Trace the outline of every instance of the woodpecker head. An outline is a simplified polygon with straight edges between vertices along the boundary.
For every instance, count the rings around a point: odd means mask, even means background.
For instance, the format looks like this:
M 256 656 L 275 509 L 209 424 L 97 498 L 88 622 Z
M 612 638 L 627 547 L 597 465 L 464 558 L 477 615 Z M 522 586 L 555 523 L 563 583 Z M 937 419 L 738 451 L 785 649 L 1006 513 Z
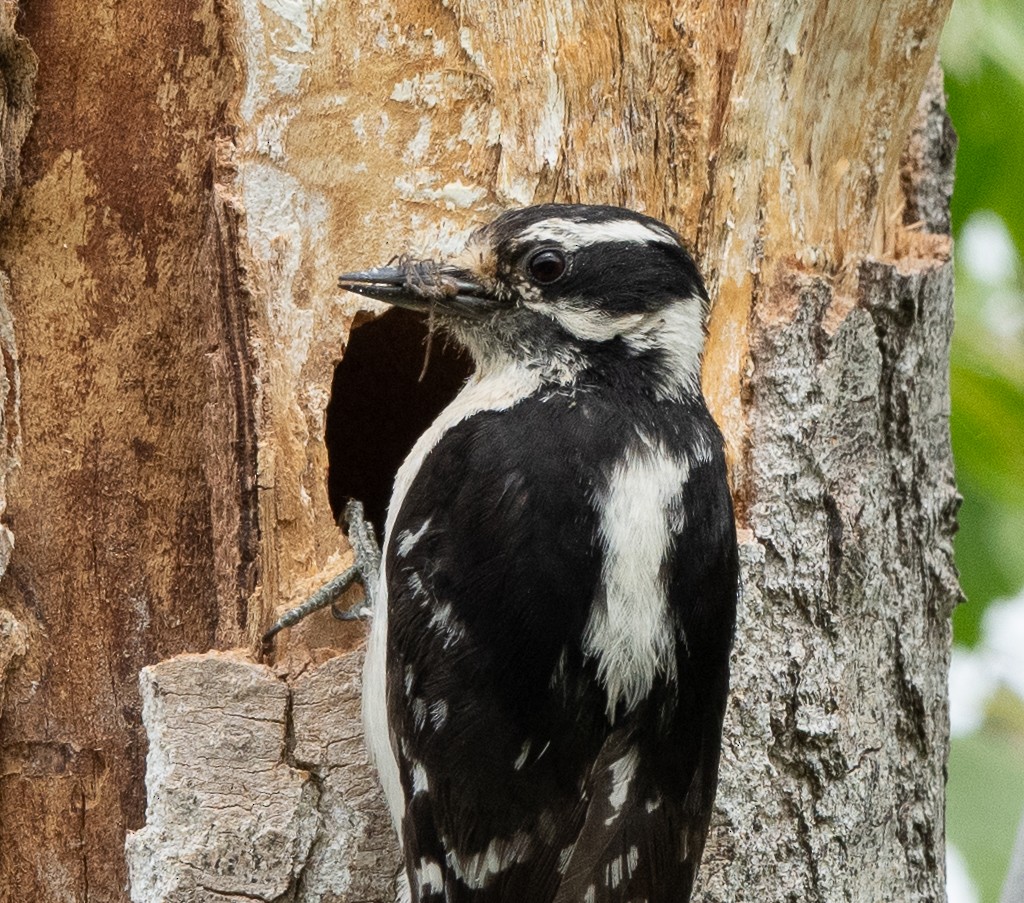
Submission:
M 437 323 L 467 347 L 481 372 L 512 364 L 540 368 L 554 380 L 570 381 L 597 361 L 606 370 L 618 361 L 642 367 L 650 383 L 669 395 L 699 392 L 699 370 L 708 297 L 697 267 L 674 231 L 652 218 L 618 207 L 550 204 L 509 211 L 474 233 L 463 251 L 445 263 L 400 259 L 395 264 L 339 277 L 340 288 L 403 307 L 432 313 Z

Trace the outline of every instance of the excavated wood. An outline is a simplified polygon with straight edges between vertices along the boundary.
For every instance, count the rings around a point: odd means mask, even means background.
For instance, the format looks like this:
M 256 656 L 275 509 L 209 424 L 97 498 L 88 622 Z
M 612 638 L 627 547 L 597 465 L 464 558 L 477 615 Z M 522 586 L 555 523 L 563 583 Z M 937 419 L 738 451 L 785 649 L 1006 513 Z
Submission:
M 333 576 L 338 539 L 322 478 L 327 389 L 357 312 L 382 307 L 335 291 L 335 273 L 381 263 L 405 251 L 442 255 L 460 246 L 470 229 L 509 206 L 552 200 L 624 204 L 666 219 L 696 248 L 716 300 L 703 383 L 713 409 L 725 429 L 734 469 L 741 476 L 747 423 L 742 402 L 751 311 L 761 274 L 790 259 L 837 282 L 840 306 L 853 298 L 860 259 L 893 253 L 904 232 L 900 164 L 950 0 L 904 0 L 887 4 L 781 3 L 614 0 L 505 4 L 482 0 L 449 3 L 354 0 L 336 5 L 237 0 L 237 35 L 245 83 L 236 108 L 235 194 L 246 215 L 240 256 L 267 334 L 260 343 L 261 369 L 267 375 L 260 433 L 273 439 L 260 461 L 265 580 L 255 620 L 268 627 L 274 613 L 297 601 L 296 582 L 310 575 Z M 352 639 L 332 631 L 326 613 L 281 642 L 337 648 Z

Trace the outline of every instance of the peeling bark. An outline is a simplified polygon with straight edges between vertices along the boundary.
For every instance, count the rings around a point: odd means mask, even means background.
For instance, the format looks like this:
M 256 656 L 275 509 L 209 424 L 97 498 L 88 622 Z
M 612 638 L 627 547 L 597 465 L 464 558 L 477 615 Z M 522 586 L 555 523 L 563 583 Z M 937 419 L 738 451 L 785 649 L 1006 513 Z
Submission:
M 257 588 L 260 542 L 256 449 L 257 445 L 257 414 L 263 397 L 252 345 L 259 332 L 251 299 L 237 255 L 243 218 L 230 187 L 235 175 L 230 161 L 233 146 L 228 138 L 217 138 L 209 165 L 213 185 L 202 240 L 191 286 L 197 307 L 208 305 L 212 286 L 214 303 L 207 326 L 209 381 L 203 428 L 206 445 L 206 477 L 209 484 L 218 613 L 216 645 L 221 648 L 252 643 L 254 636 L 250 628 L 249 603 Z
M 951 317 L 948 211 L 954 141 L 945 113 L 934 49 L 950 0 L 904 0 L 883 4 L 604 1 L 519 3 L 356 0 L 328 5 L 226 0 L 124 5 L 116 0 L 39 0 L 23 7 L 0 3 L 0 217 L 0 515 L 0 900 L 125 900 L 129 879 L 133 900 L 390 900 L 398 854 L 360 742 L 358 687 L 363 628 L 319 614 L 278 640 L 271 669 L 254 661 L 257 637 L 278 612 L 339 571 L 349 558 L 328 501 L 324 436 L 333 375 L 352 331 L 382 308 L 335 292 L 335 274 L 413 250 L 432 256 L 456 249 L 475 225 L 511 205 L 553 200 L 627 204 L 669 221 L 696 250 L 714 297 L 703 386 L 727 437 L 742 535 L 745 583 L 718 810 L 701 877 L 703 900 L 943 899 L 943 799 L 949 611 L 958 597 L 949 541 L 956 507 L 948 440 L 947 352 Z
M 20 185 L 20 152 L 34 113 L 35 58 L 28 43 L 15 32 L 15 6 L 0 4 L 0 219 L 9 213 L 13 195 Z M 11 289 L 6 273 L 0 272 L 0 420 L 0 518 L 6 515 L 8 481 L 19 464 L 21 452 L 20 412 L 20 375 L 10 303 Z M 10 612 L 0 606 L 0 718 L 3 713 L 8 675 L 26 652 L 27 628 Z M 15 538 L 7 523 L 0 523 L 0 578 L 8 571 Z

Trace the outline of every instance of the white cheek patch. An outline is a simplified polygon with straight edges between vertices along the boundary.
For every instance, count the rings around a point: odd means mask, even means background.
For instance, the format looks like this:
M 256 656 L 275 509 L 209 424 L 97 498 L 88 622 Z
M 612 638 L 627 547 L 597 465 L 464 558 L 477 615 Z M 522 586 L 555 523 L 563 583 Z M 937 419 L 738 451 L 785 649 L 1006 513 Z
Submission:
M 621 242 L 646 244 L 655 243 L 679 246 L 679 240 L 666 228 L 630 219 L 612 220 L 601 222 L 577 222 L 560 218 L 552 218 L 534 224 L 516 236 L 516 244 L 534 242 L 551 242 L 559 244 L 563 249 L 570 252 L 594 244 Z
M 677 378 L 676 385 L 695 390 L 699 384 L 700 368 L 704 342 L 704 314 L 703 301 L 697 296 L 692 296 L 667 305 L 659 311 L 645 315 L 642 321 L 629 331 L 623 333 L 623 340 L 637 353 L 656 349 L 664 354 L 669 371 Z
M 696 295 L 669 303 L 655 312 L 618 314 L 592 308 L 572 306 L 572 299 L 560 304 L 551 304 L 537 300 L 526 300 L 525 306 L 554 320 L 572 336 L 581 341 L 605 342 L 620 338 L 637 354 L 654 350 L 662 353 L 669 377 L 663 395 L 676 396 L 681 388 L 693 392 L 698 385 L 704 342 L 704 313 L 702 300 Z

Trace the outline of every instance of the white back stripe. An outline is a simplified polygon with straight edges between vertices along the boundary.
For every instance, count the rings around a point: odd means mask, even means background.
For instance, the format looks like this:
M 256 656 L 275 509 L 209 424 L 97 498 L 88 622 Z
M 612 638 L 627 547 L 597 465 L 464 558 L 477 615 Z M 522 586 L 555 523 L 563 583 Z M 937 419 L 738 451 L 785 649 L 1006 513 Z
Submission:
M 593 308 L 572 307 L 568 305 L 552 305 L 541 302 L 526 302 L 526 306 L 552 317 L 571 335 L 581 340 L 602 342 L 611 340 L 619 336 L 628 336 L 630 332 L 642 324 L 645 314 L 641 313 L 613 314 Z
M 668 606 L 667 587 L 662 571 L 674 533 L 682 527 L 673 517 L 689 473 L 689 461 L 669 455 L 663 448 L 637 444 L 613 470 L 606 492 L 598 500 L 600 530 L 605 552 L 601 576 L 605 602 L 597 599 L 591 610 L 584 637 L 584 652 L 597 659 L 598 673 L 607 694 L 607 714 L 612 721 L 619 701 L 624 702 L 628 711 L 649 694 L 658 675 L 674 680 L 676 675 L 674 631 Z

